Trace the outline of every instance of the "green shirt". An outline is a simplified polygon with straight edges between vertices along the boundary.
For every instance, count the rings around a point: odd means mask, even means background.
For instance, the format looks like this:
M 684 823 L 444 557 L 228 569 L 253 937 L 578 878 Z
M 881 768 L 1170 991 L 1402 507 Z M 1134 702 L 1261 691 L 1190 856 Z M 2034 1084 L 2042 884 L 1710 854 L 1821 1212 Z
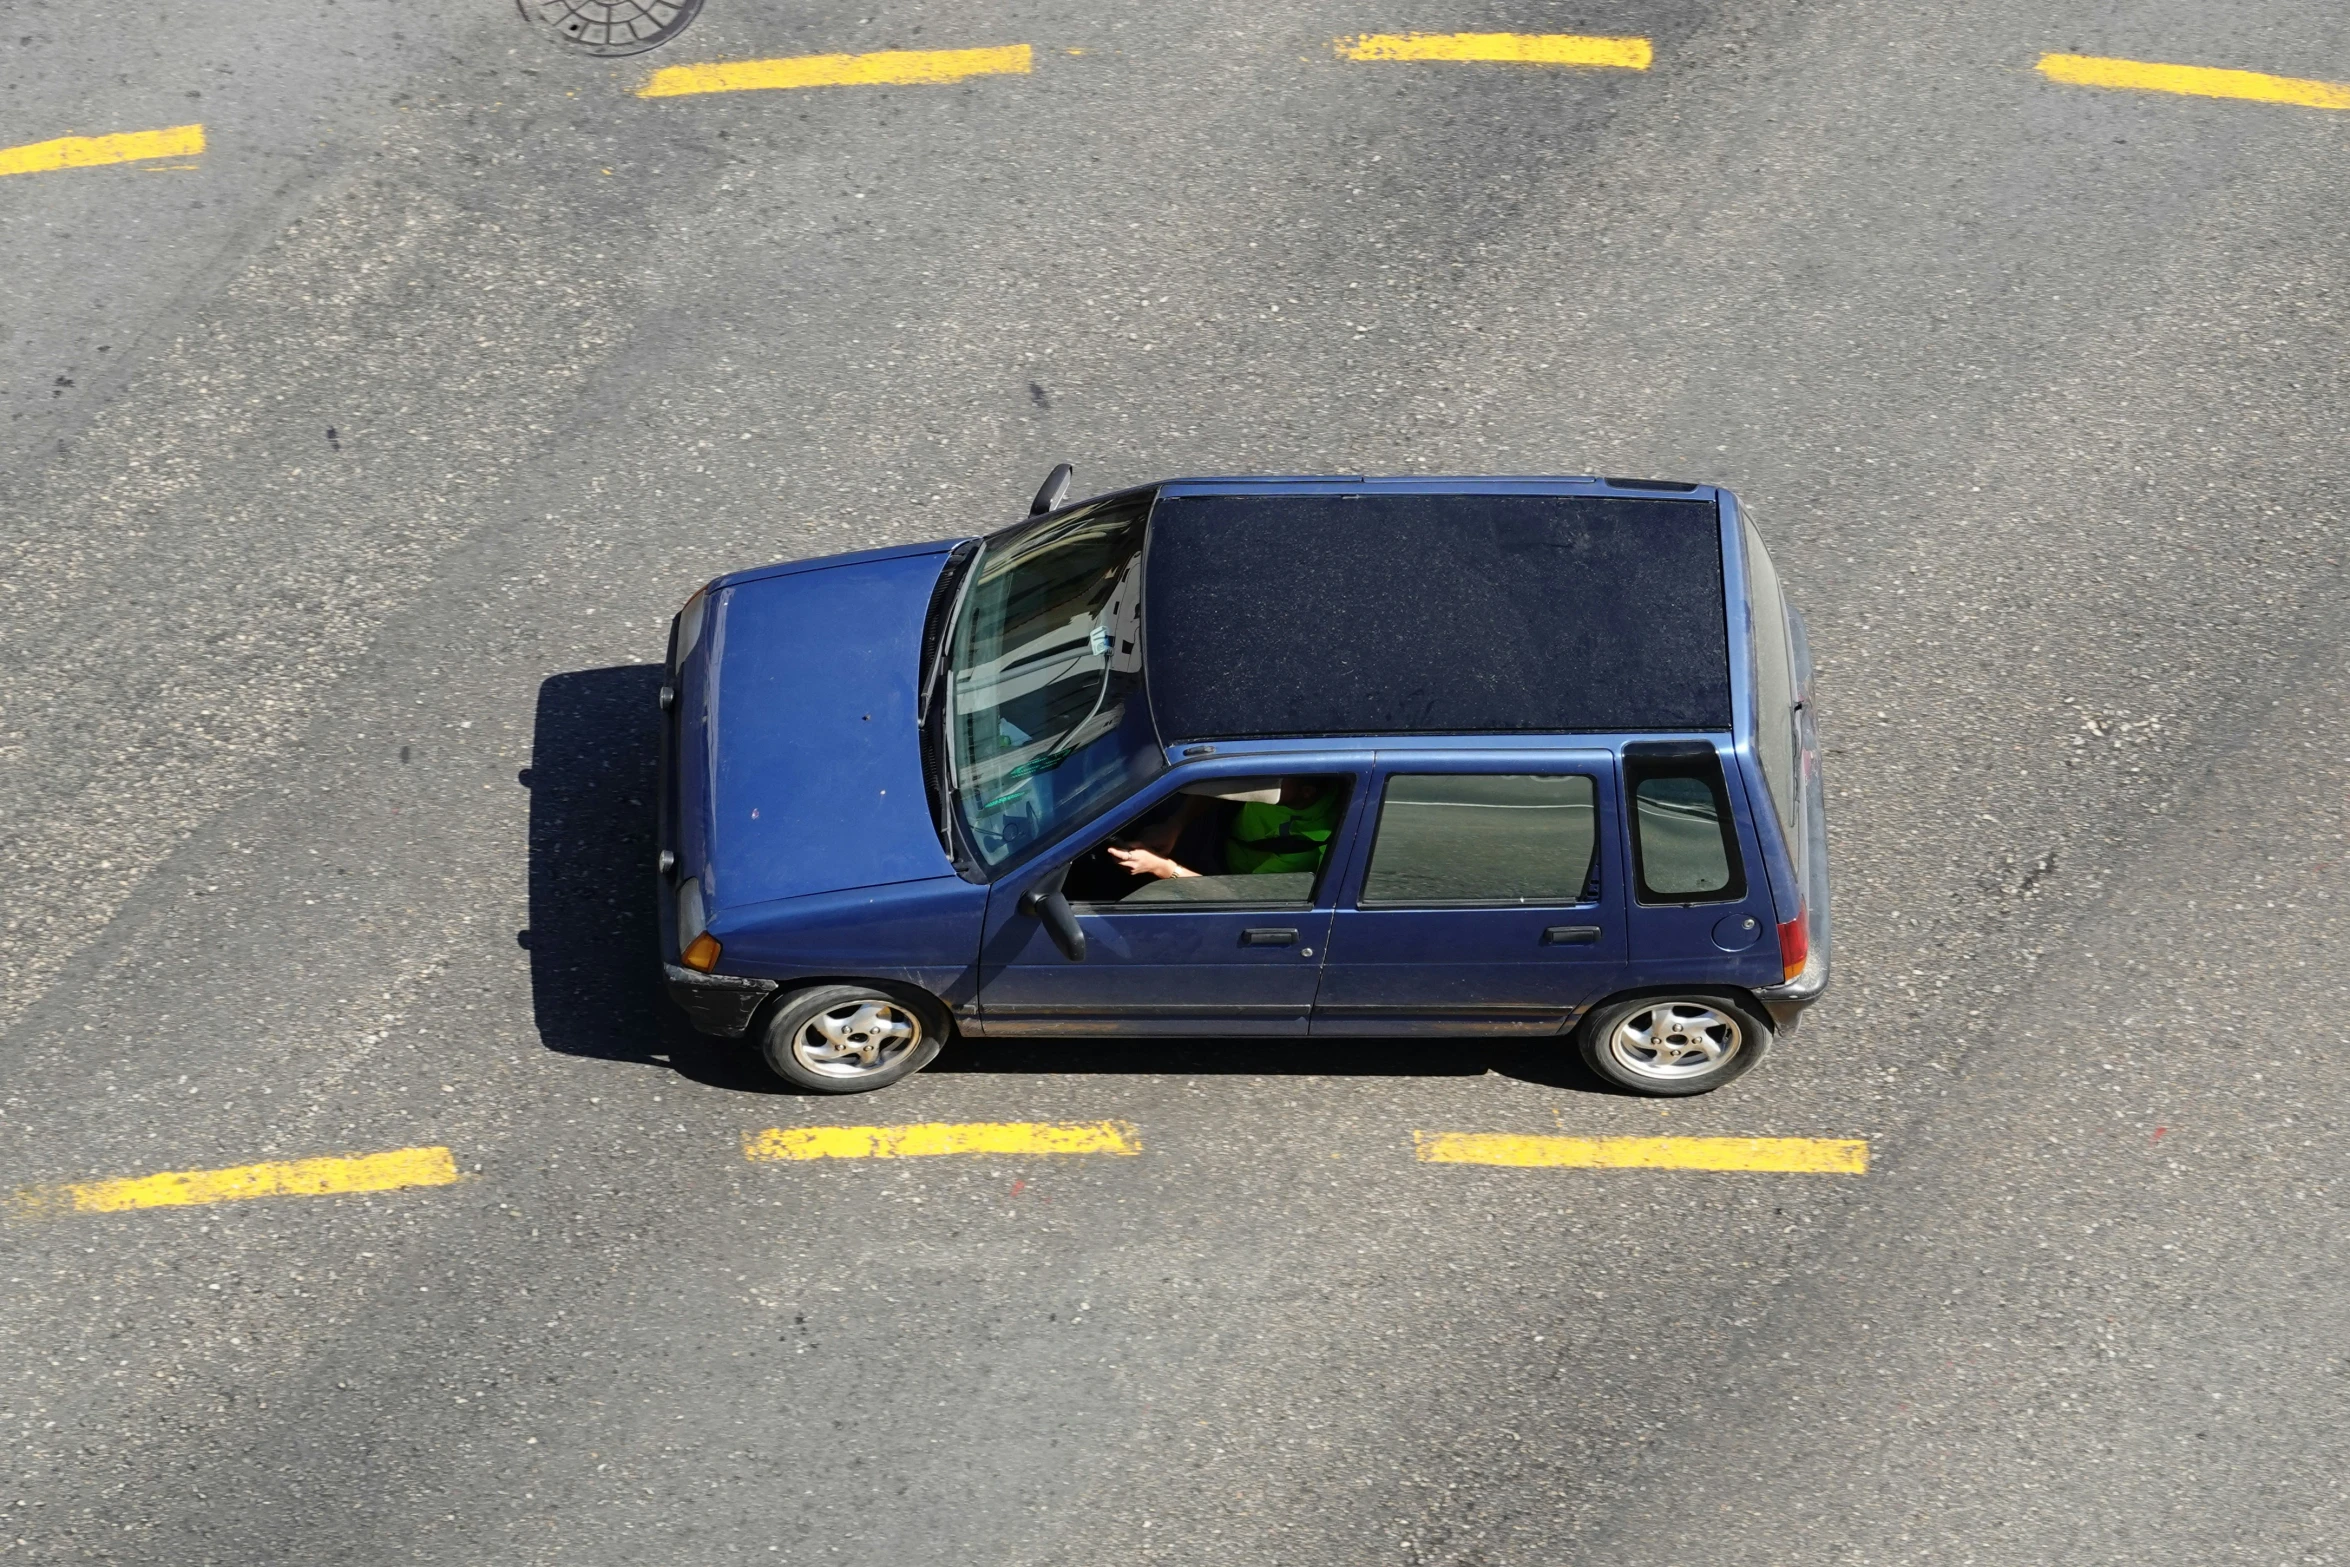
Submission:
M 1319 871 L 1338 824 L 1341 795 L 1332 788 L 1307 805 L 1294 807 L 1280 804 L 1243 803 L 1235 817 L 1225 851 L 1228 871 L 1241 874 Z

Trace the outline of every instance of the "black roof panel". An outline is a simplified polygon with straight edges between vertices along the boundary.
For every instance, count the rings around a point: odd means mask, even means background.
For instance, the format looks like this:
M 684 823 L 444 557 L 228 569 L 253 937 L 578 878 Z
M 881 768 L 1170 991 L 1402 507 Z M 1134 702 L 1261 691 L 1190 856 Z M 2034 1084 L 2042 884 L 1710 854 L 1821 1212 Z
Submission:
M 1161 734 L 1167 742 L 1299 735 L 1727 729 L 1731 721 L 1722 561 L 1714 502 L 1578 495 L 1394 493 L 1164 495 L 1151 517 L 1146 583 L 1147 682 Z

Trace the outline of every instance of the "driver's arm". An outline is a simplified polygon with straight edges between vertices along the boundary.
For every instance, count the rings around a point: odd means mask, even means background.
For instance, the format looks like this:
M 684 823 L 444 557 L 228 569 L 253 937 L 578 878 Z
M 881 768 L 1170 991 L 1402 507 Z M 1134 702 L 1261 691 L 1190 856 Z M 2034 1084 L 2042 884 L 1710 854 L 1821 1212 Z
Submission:
M 1125 848 L 1110 846 L 1107 851 L 1111 858 L 1129 873 L 1162 879 L 1197 877 L 1200 873 L 1182 865 L 1153 850 L 1141 847 Z

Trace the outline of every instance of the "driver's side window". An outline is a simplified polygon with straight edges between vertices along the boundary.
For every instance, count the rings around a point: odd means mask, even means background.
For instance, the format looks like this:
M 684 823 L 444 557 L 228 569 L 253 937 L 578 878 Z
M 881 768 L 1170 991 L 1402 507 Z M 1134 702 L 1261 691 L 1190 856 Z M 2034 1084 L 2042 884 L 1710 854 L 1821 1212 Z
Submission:
M 1125 821 L 1071 864 L 1063 889 L 1070 903 L 1099 910 L 1176 909 L 1187 906 L 1307 907 L 1331 861 L 1353 779 L 1344 775 L 1291 775 L 1276 777 L 1209 779 L 1188 785 Z

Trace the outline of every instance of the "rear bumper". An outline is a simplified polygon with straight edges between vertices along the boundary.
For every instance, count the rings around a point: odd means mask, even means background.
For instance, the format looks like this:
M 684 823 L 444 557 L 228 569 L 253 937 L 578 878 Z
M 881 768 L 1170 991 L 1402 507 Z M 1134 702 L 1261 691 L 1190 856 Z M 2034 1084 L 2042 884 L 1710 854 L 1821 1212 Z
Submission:
M 1781 1029 L 1791 1028 L 1802 1012 L 1822 996 L 1830 983 L 1832 963 L 1832 928 L 1823 781 L 1818 762 L 1819 750 L 1811 713 L 1811 658 L 1800 617 L 1795 618 L 1804 703 L 1803 732 L 1809 776 L 1802 822 L 1802 862 L 1805 867 L 1804 903 L 1809 951 L 1804 969 L 1786 983 L 1757 990 L 1755 994 Z
M 1783 984 L 1757 990 L 1754 994 L 1770 1014 L 1775 1025 L 1782 1031 L 1792 1028 L 1803 1012 L 1824 994 L 1830 979 L 1827 926 L 1826 920 L 1815 915 L 1809 920 L 1811 949 L 1805 966 L 1794 979 Z
M 1805 824 L 1807 874 L 1805 896 L 1808 955 L 1804 968 L 1788 982 L 1754 992 L 1782 1028 L 1791 1024 L 1799 1013 L 1821 997 L 1830 982 L 1832 962 L 1832 931 L 1826 859 L 1824 814 L 1818 803 L 1819 791 L 1815 789 Z

